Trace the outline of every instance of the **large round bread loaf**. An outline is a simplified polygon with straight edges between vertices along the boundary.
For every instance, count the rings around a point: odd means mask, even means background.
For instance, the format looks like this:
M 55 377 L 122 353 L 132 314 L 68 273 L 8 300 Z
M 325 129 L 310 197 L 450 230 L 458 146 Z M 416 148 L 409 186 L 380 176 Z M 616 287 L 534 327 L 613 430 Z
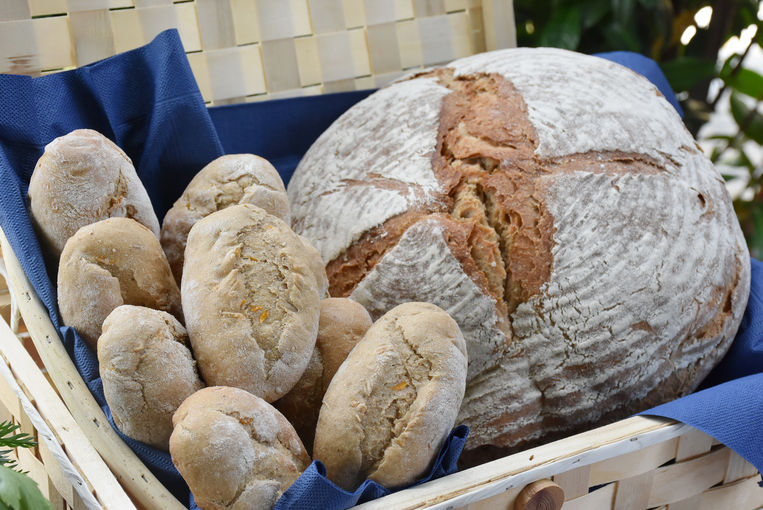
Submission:
M 310 147 L 288 186 L 294 229 L 314 243 L 327 263 L 331 296 L 348 296 L 364 305 L 375 318 L 403 301 L 429 301 L 443 308 L 458 322 L 467 342 L 469 358 L 468 387 L 458 420 L 472 427 L 468 449 L 484 445 L 512 447 L 619 418 L 691 391 L 724 354 L 740 322 L 749 293 L 750 257 L 722 178 L 696 144 L 674 110 L 649 81 L 627 69 L 602 59 L 554 49 L 515 49 L 477 55 L 411 77 L 380 90 L 346 112 Z

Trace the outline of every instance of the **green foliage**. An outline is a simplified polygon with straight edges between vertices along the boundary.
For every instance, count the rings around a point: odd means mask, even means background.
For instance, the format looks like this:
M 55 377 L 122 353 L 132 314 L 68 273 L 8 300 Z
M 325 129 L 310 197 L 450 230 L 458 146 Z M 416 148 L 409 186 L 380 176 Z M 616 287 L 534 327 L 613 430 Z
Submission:
M 758 168 L 746 152 L 750 143 L 763 144 L 763 115 L 758 111 L 763 97 L 763 76 L 742 64 L 748 49 L 730 57 L 720 66 L 716 64 L 721 46 L 732 37 L 739 36 L 745 28 L 754 25 L 759 29 L 751 44 L 763 44 L 763 23 L 757 19 L 760 0 L 587 0 L 514 0 L 518 46 L 553 46 L 589 53 L 623 50 L 634 51 L 648 56 L 658 62 L 672 87 L 679 95 L 685 115 L 684 121 L 695 137 L 701 126 L 706 123 L 720 98 L 729 97 L 731 113 L 736 124 L 736 133 L 711 137 L 716 144 L 710 158 L 722 168 L 735 168 L 747 176 L 747 187 L 734 204 L 753 256 L 763 259 L 763 168 Z M 694 17 L 704 6 L 712 6 L 713 14 L 708 28 L 696 27 Z M 691 25 L 698 29 L 689 44 L 681 44 L 681 35 Z M 708 98 L 709 85 L 712 79 L 720 80 L 722 91 Z M 733 177 L 725 174 L 727 180 Z
M 41 493 L 36 483 L 24 473 L 16 469 L 16 461 L 9 456 L 12 448 L 31 448 L 37 444 L 32 437 L 24 433 L 17 433 L 19 426 L 8 421 L 0 423 L 0 510 L 52 510 L 52 505 Z
M 24 474 L 4 466 L 0 466 L 0 510 L 43 510 L 48 509 L 52 510 L 52 506 L 48 500 L 44 498 L 35 482 Z

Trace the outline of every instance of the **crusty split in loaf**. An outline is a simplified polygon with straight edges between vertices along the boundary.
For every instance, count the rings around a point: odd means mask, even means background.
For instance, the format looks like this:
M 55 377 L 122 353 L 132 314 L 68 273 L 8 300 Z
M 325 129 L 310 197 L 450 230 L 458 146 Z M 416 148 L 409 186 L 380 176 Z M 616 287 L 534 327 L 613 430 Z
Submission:
M 181 196 L 167 213 L 162 223 L 161 242 L 178 284 L 181 278 L 187 236 L 192 226 L 201 219 L 214 212 L 236 204 L 247 203 L 260 207 L 270 214 L 289 222 L 289 204 L 284 185 L 276 169 L 265 159 L 252 154 L 231 154 L 217 158 L 202 169 L 190 182 Z
M 203 379 L 210 385 L 235 386 L 246 390 L 271 402 L 286 394 L 295 384 L 306 367 L 314 348 L 318 325 L 320 300 L 315 275 L 302 241 L 282 220 L 253 205 L 240 204 L 213 213 L 193 225 L 188 237 L 182 281 L 182 297 L 189 336 Z
M 293 428 L 279 412 L 263 400 L 241 389 L 225 387 L 208 387 L 197 392 L 184 401 L 173 417 L 174 429 L 170 439 L 170 451 L 173 462 L 193 493 L 197 505 L 203 510 L 229 510 L 270 509 L 308 466 L 311 461 Z
M 277 401 L 275 405 L 294 426 L 308 452 L 312 452 L 314 436 L 323 396 L 336 372 L 349 353 L 372 325 L 371 317 L 361 305 L 347 298 L 329 298 L 321 301 L 320 308 L 319 327 L 315 347 L 307 367 L 298 382 L 290 392 Z
M 429 469 L 444 440 L 453 426 L 464 394 L 467 365 L 466 345 L 457 324 L 442 309 L 427 303 L 407 303 L 395 307 L 376 322 L 350 353 L 333 378 L 323 400 L 315 436 L 314 457 L 325 464 L 328 478 L 344 489 L 353 490 L 368 477 L 388 487 L 398 487 L 412 483 Z
M 182 321 L 180 293 L 172 275 L 167 261 L 156 236 L 143 225 L 131 219 L 118 217 L 102 220 L 81 228 L 67 241 L 61 256 L 58 274 L 58 304 L 64 324 L 74 327 L 89 346 L 95 351 L 96 343 L 102 332 L 102 324 L 111 311 L 124 303 L 166 311 Z
M 469 381 L 459 420 L 472 428 L 468 446 L 518 447 L 622 417 L 690 392 L 725 353 L 740 322 L 749 292 L 750 268 L 748 251 L 721 176 L 695 143 L 674 110 L 651 83 L 627 69 L 602 59 L 554 49 L 514 49 L 473 56 L 385 87 L 346 112 L 313 144 L 288 184 L 295 230 L 315 243 L 327 264 L 331 296 L 348 296 L 364 305 L 375 318 L 403 301 L 429 301 L 447 310 L 462 328 L 469 351 Z
M 41 244 L 51 259 L 57 261 L 66 241 L 81 227 L 111 217 L 123 217 L 132 218 L 149 228 L 155 236 L 159 237 L 159 224 L 146 191 L 138 177 L 130 159 L 119 147 L 98 132 L 87 129 L 80 129 L 55 139 L 47 145 L 32 174 L 28 191 L 30 215 L 40 238 Z
M 172 416 L 183 401 L 204 386 L 198 375 L 195 362 L 189 349 L 188 340 L 185 328 L 171 315 L 162 311 L 131 305 L 122 305 L 113 310 L 103 323 L 103 333 L 98 340 L 97 351 L 99 366 L 105 397 L 117 426 L 124 434 L 134 439 L 167 451 L 172 430 Z

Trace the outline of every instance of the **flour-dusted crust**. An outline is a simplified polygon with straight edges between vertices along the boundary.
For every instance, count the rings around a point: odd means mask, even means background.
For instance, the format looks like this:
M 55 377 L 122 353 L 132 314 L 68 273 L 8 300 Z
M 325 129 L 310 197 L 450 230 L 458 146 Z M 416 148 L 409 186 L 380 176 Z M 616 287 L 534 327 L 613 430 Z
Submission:
M 265 159 L 252 154 L 232 154 L 219 157 L 208 164 L 192 179 L 181 196 L 167 213 L 162 223 L 161 242 L 175 277 L 179 285 L 182 274 L 185 247 L 188 234 L 193 224 L 211 213 L 232 205 L 243 203 L 255 205 L 288 223 L 290 219 L 289 204 L 284 185 L 276 169 Z
M 328 298 L 321 301 L 318 333 L 314 350 L 307 367 L 298 382 L 292 390 L 274 404 L 292 424 L 302 440 L 308 452 L 312 452 L 314 436 L 323 396 L 336 372 L 349 353 L 372 325 L 371 317 L 359 303 L 346 298 Z
M 172 416 L 183 401 L 204 386 L 198 375 L 195 362 L 189 349 L 188 339 L 185 328 L 171 315 L 165 312 L 139 306 L 123 305 L 110 312 L 103 325 L 103 332 L 98 341 L 97 350 L 100 374 L 106 399 L 117 427 L 126 435 L 134 439 L 167 451 L 172 430 Z
M 195 393 L 185 400 L 173 417 L 174 429 L 170 439 L 170 451 L 174 465 L 188 484 L 199 507 L 206 510 L 270 509 L 308 466 L 310 460 L 294 429 L 280 413 L 265 401 L 238 388 L 222 387 L 209 387 Z
M 43 246 L 51 259 L 57 260 L 67 240 L 81 227 L 111 217 L 123 217 L 132 218 L 146 226 L 158 237 L 159 233 L 159 224 L 146 191 L 138 177 L 130 159 L 119 147 L 98 132 L 87 129 L 80 129 L 58 138 L 49 143 L 36 165 L 30 181 L 28 193 L 30 214 Z
M 271 402 L 286 394 L 299 379 L 313 352 L 318 327 L 320 298 L 312 264 L 307 260 L 303 242 L 283 221 L 250 204 L 239 204 L 214 212 L 196 223 L 189 233 L 185 255 L 181 291 L 189 337 L 203 378 L 210 385 L 235 386 L 246 390 Z
M 375 322 L 363 338 L 350 353 L 333 378 L 324 397 L 315 436 L 314 457 L 326 464 L 327 476 L 342 488 L 353 491 L 366 477 L 392 488 L 412 483 L 429 469 L 442 444 L 453 426 L 464 392 L 466 381 L 467 356 L 464 339 L 456 323 L 440 308 L 431 304 L 410 302 L 397 306 Z
M 67 242 L 61 254 L 57 282 L 59 308 L 64 324 L 74 327 L 86 343 L 95 351 L 97 342 L 102 332 L 102 325 L 107 316 L 117 307 L 126 304 L 142 306 L 171 313 L 179 320 L 183 320 L 179 290 L 173 278 L 167 261 L 156 236 L 143 225 L 129 218 L 116 217 L 106 219 L 80 228 Z
M 330 128 L 303 159 L 288 190 L 295 210 L 311 211 L 309 222 L 296 221 L 295 227 L 325 252 L 332 296 L 351 295 L 377 317 L 400 302 L 411 300 L 432 301 L 447 310 L 462 327 L 469 352 L 469 381 L 459 419 L 472 427 L 468 448 L 520 446 L 628 415 L 692 391 L 726 351 L 741 320 L 749 292 L 750 256 L 721 177 L 696 145 L 674 110 L 651 83 L 629 70 L 602 59 L 554 49 L 520 49 L 487 53 L 456 61 L 444 68 L 418 73 L 371 96 Z M 387 160 L 367 159 L 368 147 L 389 146 L 397 161 L 417 156 L 434 145 L 428 168 L 417 172 L 440 183 L 429 187 L 404 210 L 387 207 L 384 174 L 369 176 L 351 188 L 341 186 L 343 177 L 319 172 L 325 165 L 346 170 L 354 183 L 369 165 L 383 167 Z M 399 130 L 356 136 L 351 123 L 374 125 L 392 121 L 404 126 L 438 110 L 436 136 L 428 123 L 417 152 Z M 350 235 L 337 235 L 357 213 L 362 203 L 364 222 Z M 408 95 L 402 112 L 388 106 L 397 86 Z M 442 93 L 412 98 L 418 81 Z M 328 150 L 339 143 L 355 147 L 351 157 Z M 367 117 L 387 108 L 386 121 Z M 331 196 L 330 208 L 316 197 Z

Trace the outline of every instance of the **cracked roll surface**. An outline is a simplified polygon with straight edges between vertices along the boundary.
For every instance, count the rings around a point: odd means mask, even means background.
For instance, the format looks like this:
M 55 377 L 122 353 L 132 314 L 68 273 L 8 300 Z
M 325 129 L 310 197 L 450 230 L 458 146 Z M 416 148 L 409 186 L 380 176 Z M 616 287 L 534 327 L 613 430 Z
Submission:
M 672 107 L 648 81 L 625 68 L 605 60 L 556 49 L 508 49 L 465 58 L 438 69 L 422 72 L 383 88 L 348 110 L 316 141 L 300 163 L 288 187 L 295 231 L 311 240 L 326 260 L 331 296 L 348 296 L 364 305 L 375 319 L 405 300 L 432 302 L 447 311 L 461 327 L 469 353 L 468 384 L 459 419 L 471 428 L 466 450 L 520 448 L 618 419 L 691 392 L 725 353 L 741 321 L 749 292 L 750 272 L 749 254 L 722 177 L 702 153 Z
M 123 217 L 132 218 L 149 228 L 158 239 L 160 231 L 159 224 L 146 191 L 138 177 L 130 159 L 119 147 L 98 132 L 87 129 L 80 129 L 55 139 L 47 145 L 32 174 L 28 192 L 30 215 L 43 247 L 50 259 L 57 260 L 67 240 L 81 227 L 111 217 Z
M 184 401 L 173 417 L 174 428 L 170 440 L 170 451 L 173 462 L 193 493 L 197 505 L 203 510 L 223 510 L 268 509 L 273 507 L 282 494 L 309 465 L 310 459 L 293 428 L 279 412 L 265 401 L 241 389 L 228 387 L 209 387 L 196 392 Z
M 181 288 L 187 329 L 202 377 L 210 385 L 235 386 L 246 390 L 271 402 L 286 394 L 295 384 L 306 367 L 314 348 L 318 327 L 320 299 L 312 264 L 308 260 L 302 241 L 282 220 L 253 205 L 241 204 L 218 211 L 197 222 L 189 233 Z
M 320 310 L 319 325 L 315 348 L 306 369 L 293 389 L 274 404 L 294 426 L 308 452 L 312 452 L 315 432 L 323 396 L 336 372 L 349 353 L 372 325 L 371 317 L 361 304 L 346 298 L 327 298 L 320 301 Z
M 123 304 L 136 305 L 169 312 L 179 320 L 183 320 L 179 290 L 172 276 L 169 266 L 156 236 L 143 225 L 131 219 L 118 217 L 99 221 L 81 228 L 67 241 L 61 256 L 57 279 L 59 308 L 64 324 L 74 327 L 86 343 L 95 351 L 97 342 L 102 332 L 102 324 L 111 311 Z
M 161 234 L 161 242 L 178 284 L 181 278 L 187 236 L 192 226 L 201 219 L 214 212 L 236 204 L 247 203 L 260 207 L 269 213 L 282 219 L 286 222 L 290 221 L 289 204 L 284 185 L 276 169 L 265 159 L 252 154 L 233 154 L 221 156 L 209 163 L 192 179 L 181 196 L 167 213 L 162 223 Z
M 442 309 L 427 303 L 405 303 L 394 308 L 376 321 L 342 364 L 332 380 L 324 396 L 315 436 L 314 458 L 326 464 L 327 475 L 334 483 L 347 490 L 355 489 L 364 479 L 369 478 L 391 488 L 411 483 L 426 472 L 454 424 L 465 389 L 467 362 L 466 346 L 458 325 Z
M 204 386 L 198 375 L 195 362 L 189 349 L 186 329 L 171 315 L 162 311 L 131 305 L 122 305 L 113 310 L 103 323 L 103 333 L 98 341 L 97 354 L 104 393 L 117 426 L 126 436 L 167 451 L 172 428 L 172 415 L 186 398 Z

